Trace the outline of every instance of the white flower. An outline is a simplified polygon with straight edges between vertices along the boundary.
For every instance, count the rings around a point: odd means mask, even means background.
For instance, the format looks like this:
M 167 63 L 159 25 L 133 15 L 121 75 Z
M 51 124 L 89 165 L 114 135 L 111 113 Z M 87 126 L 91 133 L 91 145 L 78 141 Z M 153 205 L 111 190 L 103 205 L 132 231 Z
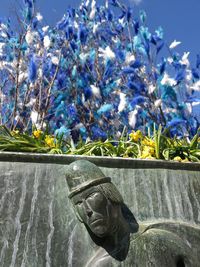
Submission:
M 0 56 L 3 56 L 3 49 L 5 45 L 5 43 L 0 43 Z
M 190 64 L 189 59 L 188 61 L 188 57 L 190 53 L 191 52 L 184 52 L 184 54 L 182 58 L 179 62 L 183 65 L 189 66 Z
M 125 21 L 125 17 L 120 18 L 122 19 L 118 19 L 119 23 L 123 26 L 121 27 L 124 27 L 126 23 Z
M 187 111 L 189 112 L 190 115 L 192 112 L 192 107 L 191 103 L 185 103 L 187 107 Z
M 74 22 L 74 28 L 78 29 L 79 27 L 78 23 L 75 21 Z
M 0 26 L 0 30 L 7 30 L 7 26 L 5 24 L 1 23 Z
M 169 64 L 172 64 L 173 62 L 173 58 L 172 57 L 168 57 L 167 60 Z
M 155 91 L 156 88 L 157 87 L 152 84 L 150 84 L 148 88 L 148 93 L 151 94 Z
M 94 85 L 90 85 L 92 92 L 93 95 L 99 98 L 101 97 L 100 90 L 99 88 Z
M 100 24 L 99 21 L 98 23 L 93 25 L 93 34 L 95 34 Z
M 118 108 L 118 112 L 121 112 L 125 109 L 126 105 L 126 94 L 120 92 L 119 94 L 120 100 L 120 102 Z
M 100 47 L 98 51 L 99 51 L 99 57 L 103 57 L 105 61 L 108 59 L 112 60 L 115 59 L 115 53 L 113 52 L 109 46 L 107 46 L 106 49 L 104 49 Z
M 180 42 L 175 40 L 170 44 L 169 48 L 172 49 L 173 49 L 180 44 L 182 43 Z
M 34 107 L 32 106 L 36 103 L 36 99 L 35 98 L 31 98 L 29 102 L 24 106 L 29 107 Z M 34 115 L 33 114 L 33 116 L 34 116 Z
M 128 120 L 129 118 L 129 124 L 133 129 L 135 127 L 137 120 L 137 115 L 138 111 L 136 108 L 135 110 L 130 112 L 129 115 Z
M 39 114 L 38 113 L 37 111 L 32 111 L 31 114 L 31 119 L 33 124 L 36 124 L 38 119 Z
M 117 86 L 120 86 L 122 80 L 120 79 L 119 79 L 115 81 Z
M 172 86 L 176 85 L 176 81 L 172 78 L 171 79 L 167 73 L 165 73 L 161 81 L 161 85 L 168 85 Z
M 54 65 L 58 65 L 59 63 L 59 58 L 55 56 L 54 57 L 53 56 L 51 60 Z
M 80 59 L 83 64 L 84 64 L 87 59 L 89 55 L 88 53 L 81 53 L 79 56 Z
M 193 84 L 190 88 L 196 91 L 199 91 L 200 93 L 200 80 L 199 80 Z
M 33 43 L 34 39 L 34 33 L 29 30 L 28 30 L 26 34 L 25 39 L 28 45 L 31 45 Z
M 117 36 L 113 36 L 112 39 L 113 42 L 116 43 L 120 43 L 120 41 L 118 37 Z
M 126 56 L 125 63 L 128 64 L 135 61 L 135 55 L 131 53 L 127 53 Z
M 44 26 L 42 29 L 43 32 L 47 32 L 49 28 L 49 26 Z
M 91 7 L 91 11 L 89 17 L 91 20 L 95 17 L 96 9 L 96 1 L 94 0 L 92 0 Z
M 162 101 L 163 100 L 159 99 L 155 101 L 154 104 L 156 108 L 160 107 L 162 103 Z
M 19 74 L 18 78 L 18 82 L 21 83 L 25 80 L 28 76 L 26 72 L 23 72 Z
M 90 0 L 87 0 L 85 4 L 86 8 L 89 4 L 90 2 Z
M 198 106 L 200 105 L 200 101 L 196 101 L 198 102 L 192 102 L 192 105 L 193 107 Z
M 40 21 L 43 19 L 43 16 L 38 12 L 36 15 L 37 20 Z
M 4 38 L 7 38 L 7 34 L 5 32 L 1 32 L 1 36 Z
M 51 41 L 48 35 L 47 34 L 44 38 L 43 43 L 45 48 L 48 49 L 50 47 L 51 43 Z
M 39 68 L 38 71 L 38 77 L 41 78 L 43 77 L 43 72 L 42 68 Z
M 186 76 L 185 77 L 188 82 L 190 82 L 192 79 L 192 71 L 190 69 L 186 69 Z

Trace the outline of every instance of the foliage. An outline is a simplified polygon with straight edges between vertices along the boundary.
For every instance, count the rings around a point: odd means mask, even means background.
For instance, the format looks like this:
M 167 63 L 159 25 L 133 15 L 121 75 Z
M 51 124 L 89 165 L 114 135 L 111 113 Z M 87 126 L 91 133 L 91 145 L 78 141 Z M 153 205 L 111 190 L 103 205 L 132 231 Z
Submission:
M 167 133 L 162 132 L 161 126 L 158 130 L 154 129 L 152 136 L 144 136 L 139 129 L 137 132 L 133 131 L 128 135 L 124 129 L 123 134 L 119 140 L 108 139 L 104 141 L 84 141 L 80 140 L 75 146 L 72 139 L 64 140 L 63 137 L 50 135 L 40 130 L 34 130 L 31 136 L 26 133 L 21 134 L 15 131 L 10 131 L 4 126 L 0 126 L 0 150 L 6 151 L 25 152 L 31 152 L 74 155 L 101 156 L 148 159 L 152 159 L 173 160 L 181 162 L 200 162 L 200 128 L 199 130 L 192 140 L 186 138 L 180 139 L 167 137 Z
M 194 111 L 194 106 L 200 102 L 198 95 L 200 88 L 200 58 L 198 54 L 195 68 L 191 67 L 188 58 L 189 53 L 180 56 L 174 49 L 180 42 L 175 41 L 168 45 L 163 38 L 163 31 L 160 27 L 151 33 L 147 26 L 145 12 L 141 12 L 138 19 L 134 14 L 132 9 L 115 0 L 105 1 L 105 5 L 98 6 L 95 1 L 83 1 L 78 9 L 70 8 L 54 28 L 43 24 L 41 15 L 36 12 L 34 0 L 24 1 L 24 8 L 20 17 L 19 30 L 13 31 L 10 20 L 0 22 L 0 123 L 13 130 L 20 129 L 30 134 L 34 125 L 42 131 L 48 126 L 50 134 L 62 136 L 67 140 L 71 136 L 76 144 L 80 138 L 85 142 L 89 138 L 93 141 L 97 140 L 95 148 L 88 143 L 79 149 L 80 153 L 85 149 L 89 153 L 121 155 L 121 150 L 134 156 L 153 153 L 146 148 L 145 152 L 140 151 L 137 142 L 125 141 L 120 137 L 125 125 L 129 133 L 134 129 L 138 129 L 144 133 L 155 124 L 168 129 L 170 137 L 180 136 L 192 137 L 197 131 L 200 119 Z M 164 157 L 159 149 L 160 132 L 156 138 L 155 156 L 170 158 L 177 154 L 178 149 L 184 141 L 177 141 L 175 155 L 172 149 L 165 150 Z M 16 140 L 22 142 L 21 148 L 26 146 L 27 135 L 19 136 L 7 136 L 11 148 L 15 145 Z M 41 143 L 32 138 L 30 142 L 30 149 L 40 149 Z M 107 140 L 111 136 L 118 142 L 118 146 L 113 146 L 112 142 Z M 164 49 L 169 52 L 167 56 L 161 58 L 161 54 Z M 53 143 L 50 135 L 46 142 Z M 189 153 L 187 149 L 180 153 Z M 50 151 L 46 146 L 45 151 Z M 173 146 L 176 141 L 172 140 Z
M 58 138 L 57 141 L 53 136 L 47 135 L 41 131 L 38 135 L 35 130 L 32 136 L 30 136 L 26 133 L 21 133 L 18 131 L 10 131 L 4 126 L 0 126 L 0 150 L 3 151 L 25 152 L 35 153 L 33 152 L 42 153 L 62 153 L 59 142 Z

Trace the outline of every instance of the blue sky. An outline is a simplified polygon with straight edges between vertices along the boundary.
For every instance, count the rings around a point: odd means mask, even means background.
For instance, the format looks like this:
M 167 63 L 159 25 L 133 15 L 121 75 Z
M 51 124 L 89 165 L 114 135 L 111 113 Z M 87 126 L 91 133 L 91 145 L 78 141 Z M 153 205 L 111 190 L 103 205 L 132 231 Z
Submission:
M 134 12 L 137 17 L 138 13 L 138 10 L 143 9 L 147 12 L 147 23 L 151 31 L 159 27 L 157 26 L 162 26 L 164 30 L 165 35 L 165 39 L 169 44 L 175 39 L 182 42 L 176 50 L 182 53 L 190 51 L 190 59 L 193 63 L 196 57 L 196 53 L 200 53 L 200 21 L 199 17 L 200 7 L 200 0 L 130 0 L 119 0 L 122 2 L 134 7 Z M 66 8 L 70 5 L 76 7 L 79 5 L 80 1 L 78 0 L 36 0 L 38 9 L 43 16 L 46 23 L 52 25 L 61 18 Z M 22 3 L 22 0 L 1 0 L 0 17 L 6 17 L 8 16 L 12 17 L 14 13 L 13 10 L 19 8 L 19 3 Z M 102 3 L 104 0 L 97 0 L 97 3 Z

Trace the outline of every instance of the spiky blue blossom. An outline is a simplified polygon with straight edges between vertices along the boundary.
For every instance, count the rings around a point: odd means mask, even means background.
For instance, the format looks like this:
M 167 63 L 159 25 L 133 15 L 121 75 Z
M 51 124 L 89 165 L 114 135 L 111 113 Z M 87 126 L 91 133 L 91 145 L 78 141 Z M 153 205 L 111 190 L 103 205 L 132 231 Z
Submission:
M 37 77 L 37 66 L 35 58 L 35 56 L 33 55 L 30 60 L 29 65 L 29 79 L 31 82 L 35 82 L 35 81 Z
M 101 115 L 112 110 L 113 109 L 113 105 L 111 104 L 104 104 L 104 105 L 100 107 L 97 111 L 98 115 Z
M 61 138 L 67 139 L 70 135 L 71 130 L 65 127 L 66 126 L 62 126 L 58 129 L 56 129 L 55 134 L 56 137 Z

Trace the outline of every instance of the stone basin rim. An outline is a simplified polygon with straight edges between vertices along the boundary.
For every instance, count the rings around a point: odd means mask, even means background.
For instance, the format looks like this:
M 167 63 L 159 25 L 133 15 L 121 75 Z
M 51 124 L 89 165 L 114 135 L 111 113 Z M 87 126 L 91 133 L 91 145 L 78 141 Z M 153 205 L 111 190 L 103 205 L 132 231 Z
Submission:
M 13 152 L 0 152 L 0 161 L 5 162 L 19 162 L 40 163 L 63 164 L 69 164 L 76 160 L 85 159 L 90 161 L 98 166 L 103 167 L 114 168 L 137 169 L 168 169 L 181 170 L 196 171 L 200 171 L 200 163 L 183 163 L 172 161 L 159 160 L 137 159 L 130 158 L 112 157 L 95 156 L 75 155 L 41 154 L 35 153 Z

